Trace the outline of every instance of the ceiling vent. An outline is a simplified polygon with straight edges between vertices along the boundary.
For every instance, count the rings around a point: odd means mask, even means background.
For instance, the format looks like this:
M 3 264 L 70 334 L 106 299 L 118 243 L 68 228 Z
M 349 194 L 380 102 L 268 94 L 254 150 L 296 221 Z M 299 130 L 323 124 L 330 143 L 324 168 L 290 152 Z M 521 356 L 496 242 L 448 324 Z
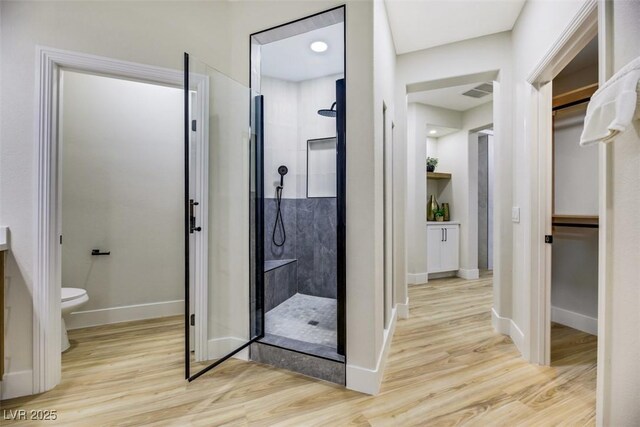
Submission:
M 493 87 L 491 83 L 484 83 L 466 92 L 462 93 L 462 95 L 474 98 L 481 98 L 488 95 L 492 94 L 493 91 Z

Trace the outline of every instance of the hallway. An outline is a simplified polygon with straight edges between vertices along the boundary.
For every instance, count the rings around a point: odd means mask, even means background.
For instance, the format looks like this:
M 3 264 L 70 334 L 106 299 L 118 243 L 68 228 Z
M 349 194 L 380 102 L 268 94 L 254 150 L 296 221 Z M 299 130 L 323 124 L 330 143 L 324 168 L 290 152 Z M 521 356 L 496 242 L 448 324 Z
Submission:
M 371 397 L 324 382 L 263 365 L 231 360 L 191 384 L 183 380 L 181 318 L 170 318 L 70 331 L 73 348 L 63 355 L 63 382 L 52 391 L 35 396 L 3 401 L 4 411 L 19 409 L 57 410 L 59 424 L 124 425 L 219 425 L 225 423 L 236 425 L 448 425 L 468 423 L 478 425 L 593 425 L 595 413 L 595 368 L 596 342 L 594 337 L 563 327 L 554 327 L 553 367 L 536 367 L 523 361 L 509 338 L 492 332 L 490 316 L 492 278 L 486 275 L 479 280 L 441 279 L 410 287 L 410 319 L 398 321 L 380 395 Z M 581 353 L 568 352 L 569 343 L 580 343 Z

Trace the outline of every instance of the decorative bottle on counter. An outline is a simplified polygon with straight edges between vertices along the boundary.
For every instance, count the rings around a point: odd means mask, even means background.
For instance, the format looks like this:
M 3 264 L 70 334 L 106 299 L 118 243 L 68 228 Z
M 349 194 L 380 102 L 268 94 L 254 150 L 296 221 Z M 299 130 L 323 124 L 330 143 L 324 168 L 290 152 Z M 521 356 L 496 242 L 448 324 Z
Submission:
M 434 221 L 435 219 L 435 213 L 439 208 L 439 206 L 436 199 L 434 195 L 430 195 L 429 201 L 427 205 L 427 221 Z
M 443 216 L 444 216 L 443 220 L 446 221 L 450 221 L 450 216 L 449 203 L 442 203 L 442 210 L 444 211 Z

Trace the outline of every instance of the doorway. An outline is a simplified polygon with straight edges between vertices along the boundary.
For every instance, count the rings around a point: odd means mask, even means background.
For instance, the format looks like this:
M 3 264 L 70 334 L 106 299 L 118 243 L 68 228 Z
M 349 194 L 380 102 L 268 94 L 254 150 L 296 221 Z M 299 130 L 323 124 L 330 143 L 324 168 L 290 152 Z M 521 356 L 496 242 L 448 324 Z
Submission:
M 492 129 L 487 129 L 477 133 L 478 147 L 478 174 L 477 187 L 478 193 L 477 197 L 478 205 L 478 267 L 481 272 L 486 272 L 493 271 L 493 210 L 494 188 L 494 138 Z
M 579 143 L 584 124 L 586 108 L 591 96 L 598 89 L 598 36 L 594 36 L 552 81 L 552 124 L 551 213 L 553 230 L 551 250 L 550 311 L 549 333 L 550 337 L 550 350 L 549 361 L 551 365 L 587 363 L 595 366 L 598 328 L 598 266 L 599 228 L 598 146 L 581 147 Z M 591 391 L 595 397 L 595 381 Z
M 263 126 L 257 149 L 262 155 L 256 159 L 256 214 L 252 222 L 256 230 L 254 269 L 254 282 L 262 284 L 264 299 L 263 334 L 250 349 L 250 359 L 290 369 L 341 384 L 345 384 L 346 314 L 346 244 L 345 224 L 346 212 L 346 131 L 345 28 L 344 7 L 339 7 L 251 35 L 251 89 L 259 92 L 262 100 Z
M 85 360 L 93 357 L 85 349 L 95 345 L 102 339 L 117 340 L 126 335 L 125 321 L 135 330 L 137 322 L 143 320 L 148 334 L 160 333 L 169 325 L 179 325 L 183 309 L 181 247 L 181 206 L 182 153 L 180 117 L 182 93 L 181 88 L 64 69 L 59 74 L 58 120 L 60 168 L 61 274 L 62 320 L 61 329 L 63 361 L 76 360 L 83 352 Z M 139 344 L 133 337 L 128 344 L 133 346 Z

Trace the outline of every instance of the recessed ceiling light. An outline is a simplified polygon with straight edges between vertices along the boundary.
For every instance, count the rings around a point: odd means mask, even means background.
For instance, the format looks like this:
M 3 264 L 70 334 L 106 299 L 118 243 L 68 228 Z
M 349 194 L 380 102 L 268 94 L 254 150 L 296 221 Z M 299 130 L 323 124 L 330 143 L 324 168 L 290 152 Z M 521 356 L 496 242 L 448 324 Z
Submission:
M 325 52 L 328 48 L 328 44 L 322 41 L 315 41 L 311 43 L 310 48 L 315 52 L 322 53 L 320 52 Z
M 429 131 L 429 134 L 436 134 L 437 132 L 437 130 L 433 129 Z

